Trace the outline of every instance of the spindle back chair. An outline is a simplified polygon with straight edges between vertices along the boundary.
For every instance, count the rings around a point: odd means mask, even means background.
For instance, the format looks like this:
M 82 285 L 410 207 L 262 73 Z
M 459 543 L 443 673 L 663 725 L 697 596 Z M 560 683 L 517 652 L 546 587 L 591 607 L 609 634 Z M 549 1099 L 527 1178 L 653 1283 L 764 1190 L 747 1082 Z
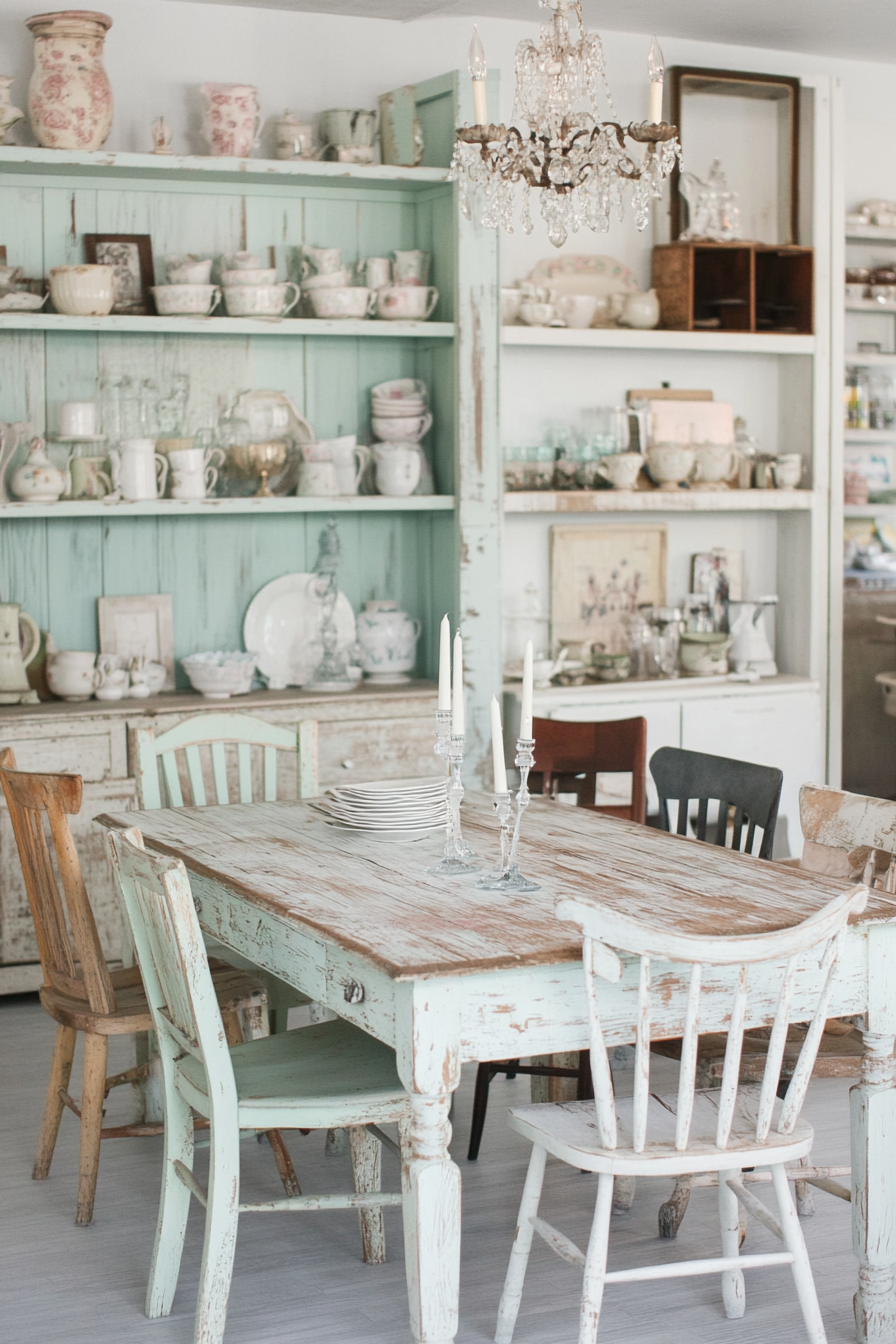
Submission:
M 800 1116 L 826 1017 L 846 921 L 864 908 L 868 890 L 862 886 L 845 892 L 798 925 L 771 933 L 731 937 L 662 933 L 596 902 L 558 901 L 557 916 L 582 928 L 594 1101 L 515 1108 L 510 1113 L 510 1125 L 534 1144 L 499 1316 L 496 1344 L 510 1344 L 533 1235 L 536 1230 L 557 1253 L 586 1270 L 578 1341 L 591 1344 L 596 1338 L 604 1284 L 657 1277 L 657 1266 L 606 1272 L 606 1261 L 614 1177 L 717 1172 L 723 1253 L 720 1259 L 664 1264 L 661 1277 L 720 1272 L 725 1313 L 733 1319 L 744 1313 L 743 1269 L 790 1264 L 810 1340 L 823 1344 L 825 1337 L 805 1245 L 789 1190 L 785 1164 L 809 1155 L 813 1130 Z M 537 1214 L 547 1153 L 579 1168 L 599 1173 L 597 1204 L 587 1256 Z M 615 1098 L 607 1051 L 620 1042 L 600 1017 L 600 980 L 622 982 L 636 1002 L 635 1075 L 632 1099 Z M 695 1087 L 701 1004 L 705 995 L 717 1003 L 724 994 L 731 1006 L 722 1088 L 703 1093 Z M 739 1087 L 740 1058 L 751 992 L 775 1004 L 764 1076 L 760 1087 Z M 650 1091 L 650 1029 L 657 1018 L 683 1038 L 678 1095 L 658 1097 Z M 739 1204 L 773 1230 L 787 1248 L 780 1253 L 739 1255 Z M 789 1025 L 809 1017 L 810 1024 L 785 1098 L 775 1096 Z M 743 1168 L 769 1166 L 780 1212 L 780 1224 L 743 1185 Z M 663 981 L 672 971 L 689 985 L 683 1020 L 669 1024 L 664 1009 Z
M 651 757 L 650 768 L 659 796 L 661 830 L 671 831 L 669 802 L 677 802 L 676 833 L 685 836 L 692 821 L 697 839 L 725 847 L 727 842 L 730 807 L 735 809 L 731 847 L 751 854 L 757 829 L 763 832 L 757 857 L 771 860 L 783 777 L 780 769 L 672 747 L 661 747 Z M 719 803 L 714 830 L 707 818 L 710 801 Z M 696 818 L 689 816 L 690 801 L 698 802 Z

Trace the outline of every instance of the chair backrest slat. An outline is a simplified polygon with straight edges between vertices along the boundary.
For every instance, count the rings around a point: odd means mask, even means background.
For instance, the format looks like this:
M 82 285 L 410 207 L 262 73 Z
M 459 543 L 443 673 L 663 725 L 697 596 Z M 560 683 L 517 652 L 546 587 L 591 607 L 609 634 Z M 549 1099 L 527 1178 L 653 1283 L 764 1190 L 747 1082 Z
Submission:
M 688 990 L 681 1028 L 683 1041 L 675 1126 L 675 1148 L 685 1152 L 690 1142 L 696 1081 L 696 1059 L 703 998 L 711 995 L 713 1016 L 719 1018 L 720 994 L 731 993 L 728 1036 L 716 1122 L 715 1144 L 723 1151 L 730 1143 L 735 1117 L 755 1114 L 756 1142 L 764 1144 L 773 1122 L 779 1132 L 792 1133 L 804 1101 L 829 1007 L 838 953 L 849 917 L 865 908 L 868 890 L 860 885 L 842 893 L 799 924 L 769 933 L 732 936 L 683 934 L 655 927 L 594 900 L 559 900 L 557 917 L 582 928 L 596 1119 L 603 1147 L 617 1147 L 615 1108 L 606 1037 L 600 1020 L 598 980 L 624 980 L 626 993 L 637 993 L 634 1092 L 632 1102 L 632 1148 L 638 1153 L 650 1148 L 649 1054 L 653 995 L 664 996 L 671 974 L 687 979 Z M 758 1103 L 751 1098 L 746 1112 L 737 1104 L 744 1031 L 750 1016 L 750 984 L 756 967 L 764 969 L 754 982 L 763 984 L 780 967 L 780 987 L 774 1012 L 768 1057 Z M 812 1017 L 787 1094 L 775 1121 L 776 1092 L 793 1003 L 793 990 L 798 978 L 801 985 L 801 1020 Z M 752 1018 L 766 1025 L 770 1018 L 753 1010 Z M 667 1151 L 668 1130 L 657 1141 Z
M 87 1002 L 94 1013 L 109 1014 L 115 1012 L 115 996 L 67 817 L 81 810 L 82 782 L 79 776 L 16 771 L 14 753 L 7 747 L 0 755 L 0 775 L 8 806 L 36 932 L 44 979 L 48 985 Z M 46 815 L 61 882 L 61 892 L 57 884 L 43 820 Z M 71 932 L 71 941 L 66 923 L 66 912 Z
M 650 765 L 660 801 L 660 824 L 663 830 L 670 830 L 668 802 L 678 801 L 678 835 L 687 834 L 688 806 L 691 799 L 698 802 L 696 833 L 698 839 L 705 840 L 714 828 L 714 843 L 723 847 L 727 842 L 729 806 L 735 806 L 736 812 L 732 840 L 733 848 L 740 849 L 743 827 L 748 826 L 748 852 L 752 847 L 756 828 L 763 830 L 758 857 L 771 858 L 783 777 L 780 769 L 672 747 L 662 747 L 652 755 Z M 714 827 L 707 828 L 707 803 L 718 802 L 718 816 Z
M 242 713 L 214 713 L 195 716 L 156 737 L 152 728 L 141 728 L 136 731 L 138 806 L 146 809 L 164 806 L 159 780 L 160 761 L 169 806 L 184 806 L 177 757 L 183 752 L 194 806 L 205 806 L 209 784 L 219 805 L 231 802 L 231 788 L 228 782 L 227 747 L 236 747 L 236 793 L 242 803 L 255 801 L 253 786 L 253 749 L 259 750 L 264 801 L 277 800 L 277 761 L 279 752 L 288 752 L 296 756 L 297 798 L 317 795 L 317 721 L 304 719 L 296 729 L 281 727 Z M 210 756 L 210 774 L 204 770 L 202 753 L 207 749 Z

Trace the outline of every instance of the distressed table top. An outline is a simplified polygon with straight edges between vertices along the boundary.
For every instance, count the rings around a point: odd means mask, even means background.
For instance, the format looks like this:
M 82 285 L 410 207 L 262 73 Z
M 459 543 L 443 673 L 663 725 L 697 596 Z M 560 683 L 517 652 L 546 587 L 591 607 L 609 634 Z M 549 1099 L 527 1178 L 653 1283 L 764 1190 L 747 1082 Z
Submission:
M 581 955 L 581 936 L 557 920 L 553 910 L 558 897 L 593 898 L 675 932 L 730 935 L 771 931 L 802 920 L 844 889 L 842 883 L 558 803 L 534 799 L 524 821 L 521 869 L 543 885 L 538 892 L 510 896 L 476 889 L 473 879 L 428 877 L 423 868 L 440 857 L 442 836 L 415 843 L 394 843 L 330 826 L 310 803 L 262 803 L 107 815 L 97 820 L 112 827 L 139 826 L 149 847 L 182 858 L 190 870 L 216 881 L 262 909 L 362 955 L 396 979 L 481 972 L 500 968 L 578 961 Z M 483 856 L 497 856 L 497 831 L 488 794 L 468 794 L 463 809 L 465 838 Z M 893 918 L 896 907 L 874 897 L 862 918 Z

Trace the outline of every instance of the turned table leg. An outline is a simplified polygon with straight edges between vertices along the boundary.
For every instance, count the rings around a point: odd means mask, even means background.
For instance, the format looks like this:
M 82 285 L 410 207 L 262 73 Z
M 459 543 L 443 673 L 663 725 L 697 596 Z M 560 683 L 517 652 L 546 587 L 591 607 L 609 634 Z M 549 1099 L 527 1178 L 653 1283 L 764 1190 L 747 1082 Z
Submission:
M 416 1093 L 412 1095 L 412 1116 L 401 1125 L 403 1213 L 406 1267 L 412 1336 L 421 1344 L 451 1344 L 458 1330 L 460 1245 L 461 1176 L 447 1149 L 452 1134 L 449 1119 L 450 1095 L 426 1096 Z
M 859 1263 L 859 1284 L 854 1303 L 858 1344 L 892 1344 L 896 1337 L 896 1154 L 896 1067 L 893 1036 L 864 1032 L 865 1052 L 860 1080 L 850 1091 L 852 1176 L 853 1251 Z

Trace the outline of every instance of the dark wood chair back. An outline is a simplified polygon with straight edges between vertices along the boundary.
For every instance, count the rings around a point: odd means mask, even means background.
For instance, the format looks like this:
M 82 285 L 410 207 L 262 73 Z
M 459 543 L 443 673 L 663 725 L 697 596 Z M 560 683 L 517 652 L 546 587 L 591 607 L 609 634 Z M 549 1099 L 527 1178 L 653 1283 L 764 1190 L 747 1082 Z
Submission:
M 678 802 L 676 831 L 680 835 L 686 835 L 689 819 L 693 822 L 696 838 L 724 847 L 728 839 L 729 809 L 735 808 L 730 847 L 752 854 L 756 829 L 763 830 L 758 857 L 771 859 L 783 778 L 781 769 L 672 747 L 662 747 L 651 756 L 650 768 L 659 796 L 661 830 L 671 831 L 669 802 Z M 718 801 L 718 815 L 715 823 L 708 823 L 708 803 Z M 690 817 L 690 803 L 697 802 L 696 818 Z
M 536 766 L 529 778 L 531 791 L 554 796 L 560 793 L 576 793 L 577 805 L 644 824 L 646 813 L 646 721 L 643 716 L 611 722 L 575 722 L 537 718 L 533 720 Z M 596 775 L 600 773 L 632 773 L 632 799 L 630 805 L 595 805 Z
M 82 801 L 82 779 L 77 775 L 18 772 L 12 748 L 0 750 L 0 778 L 9 810 L 34 923 L 45 984 L 67 995 L 86 1002 L 94 1013 L 115 1013 L 115 994 L 85 886 L 67 815 L 79 813 Z M 44 824 L 46 815 L 62 889 L 57 884 L 51 852 Z

